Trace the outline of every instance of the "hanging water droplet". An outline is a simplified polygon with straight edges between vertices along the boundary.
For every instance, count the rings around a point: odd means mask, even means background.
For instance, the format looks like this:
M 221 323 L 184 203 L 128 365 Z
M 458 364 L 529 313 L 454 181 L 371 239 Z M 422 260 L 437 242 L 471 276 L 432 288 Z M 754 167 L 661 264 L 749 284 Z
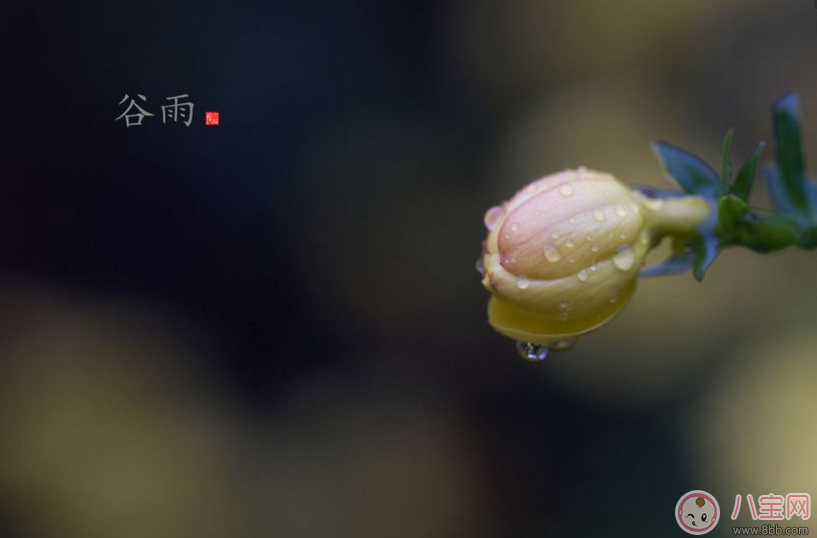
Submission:
M 516 348 L 520 356 L 524 359 L 531 362 L 542 361 L 547 357 L 549 349 L 547 345 L 518 341 L 516 344 Z
M 517 282 L 517 286 L 521 289 L 523 290 L 528 288 L 530 284 L 529 280 L 526 276 L 522 275 L 518 277 Z
M 482 258 L 478 258 L 476 262 L 476 268 L 477 272 L 481 275 L 484 275 L 484 263 Z
M 575 245 L 575 241 L 572 239 L 567 239 L 565 243 L 565 244 L 567 248 L 572 249 Z
M 548 261 L 552 263 L 558 262 L 561 258 L 561 254 L 559 252 L 557 248 L 551 245 L 547 245 L 544 249 L 545 256 Z
M 513 223 L 511 227 L 511 230 L 514 232 L 518 231 L 520 227 L 520 224 L 518 223 Z
M 564 351 L 568 349 L 573 346 L 576 342 L 578 338 L 576 337 L 570 337 L 550 345 L 549 349 L 552 351 Z
M 573 188 L 571 185 L 567 184 L 563 184 L 560 188 L 559 193 L 567 198 L 573 194 Z
M 634 265 L 636 256 L 632 248 L 626 246 L 619 250 L 612 258 L 613 264 L 619 269 L 623 271 L 629 270 Z
M 598 252 L 599 250 L 599 245 L 597 244 L 593 244 L 591 247 L 591 251 L 594 252 Z
M 577 273 L 577 277 L 580 281 L 584 282 L 588 280 L 589 276 L 589 274 L 587 270 L 583 269 Z
M 622 217 L 626 216 L 626 210 L 624 206 L 620 204 L 617 204 L 615 208 L 616 214 L 621 217 Z
M 605 216 L 603 212 L 602 211 L 597 209 L 598 210 L 594 210 L 593 215 L 596 221 L 597 221 L 601 222 L 605 220 Z
M 484 216 L 484 223 L 489 232 L 490 231 L 493 230 L 499 220 L 503 217 L 505 212 L 503 208 L 499 206 L 494 206 L 487 211 Z

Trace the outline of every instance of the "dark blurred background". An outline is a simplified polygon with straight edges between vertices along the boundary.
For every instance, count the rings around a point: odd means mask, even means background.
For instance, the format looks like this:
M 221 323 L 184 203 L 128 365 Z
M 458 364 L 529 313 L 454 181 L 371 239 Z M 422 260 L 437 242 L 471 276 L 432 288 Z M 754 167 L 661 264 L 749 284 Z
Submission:
M 614 173 L 625 182 L 667 186 L 647 144 L 666 139 L 716 162 L 725 129 L 736 127 L 735 161 L 745 158 L 759 139 L 769 139 L 769 104 L 784 91 L 797 90 L 802 97 L 809 162 L 817 161 L 817 10 L 810 0 L 559 1 L 367 1 L 22 3 L 3 0 L 0 18 L 0 509 L 0 537 L 501 537 L 681 536 L 672 515 L 676 501 L 687 490 L 707 489 L 729 513 L 735 494 L 817 492 L 814 419 L 817 413 L 814 256 L 793 251 L 767 257 L 728 251 L 700 285 L 688 275 L 643 282 L 631 305 L 613 323 L 539 365 L 526 363 L 486 324 L 486 294 L 475 270 L 486 210 L 537 176 L 582 165 Z M 160 122 L 165 97 L 187 93 L 195 106 L 192 125 Z M 126 93 L 155 115 L 136 128 L 117 121 Z M 220 126 L 204 126 L 205 110 L 220 111 Z M 730 535 L 726 521 L 713 534 Z

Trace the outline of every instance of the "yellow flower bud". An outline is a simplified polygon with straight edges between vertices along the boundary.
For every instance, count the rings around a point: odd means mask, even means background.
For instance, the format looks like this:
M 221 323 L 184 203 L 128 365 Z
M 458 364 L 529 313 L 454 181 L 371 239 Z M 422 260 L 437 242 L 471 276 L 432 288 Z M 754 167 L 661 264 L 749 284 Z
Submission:
M 509 201 L 488 210 L 484 219 L 489 232 L 483 246 L 483 284 L 492 294 L 488 309 L 490 323 L 498 332 L 521 342 L 557 347 L 608 322 L 628 302 L 634 291 L 639 271 L 654 239 L 668 233 L 689 233 L 705 220 L 709 212 L 708 204 L 703 199 L 692 197 L 653 200 L 631 189 L 609 174 L 579 168 L 547 176 L 533 182 L 519 192 Z

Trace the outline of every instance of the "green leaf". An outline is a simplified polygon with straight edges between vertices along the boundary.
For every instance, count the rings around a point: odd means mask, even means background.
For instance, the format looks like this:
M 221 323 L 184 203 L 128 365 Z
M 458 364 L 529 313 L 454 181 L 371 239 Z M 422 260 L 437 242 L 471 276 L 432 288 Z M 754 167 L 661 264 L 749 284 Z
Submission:
M 798 209 L 794 206 L 792 201 L 787 192 L 783 178 L 778 168 L 773 162 L 764 163 L 763 171 L 766 181 L 767 188 L 772 207 L 784 214 L 794 215 L 798 215 Z
M 729 129 L 726 134 L 723 141 L 722 148 L 721 171 L 721 181 L 723 185 L 729 184 L 731 177 L 731 172 L 730 159 L 729 161 L 731 147 L 734 135 L 734 129 Z
M 760 142 L 752 153 L 742 165 L 737 174 L 730 190 L 730 192 L 745 202 L 748 202 L 752 186 L 757 169 L 760 157 L 765 147 L 765 142 Z
M 732 236 L 738 227 L 740 222 L 745 218 L 749 211 L 745 202 L 741 199 L 733 195 L 727 195 L 719 200 L 718 207 L 718 217 L 721 228 L 727 237 Z
M 805 165 L 802 153 L 801 119 L 799 111 L 799 97 L 794 93 L 788 93 L 777 100 L 772 107 L 775 141 L 775 152 L 777 167 L 785 194 L 792 206 L 804 214 L 808 211 L 808 201 L 805 186 Z
M 667 175 L 677 183 L 685 193 L 710 197 L 714 197 L 722 193 L 725 189 L 720 177 L 714 170 L 697 156 L 664 142 L 655 142 L 652 146 L 653 150 L 663 165 Z

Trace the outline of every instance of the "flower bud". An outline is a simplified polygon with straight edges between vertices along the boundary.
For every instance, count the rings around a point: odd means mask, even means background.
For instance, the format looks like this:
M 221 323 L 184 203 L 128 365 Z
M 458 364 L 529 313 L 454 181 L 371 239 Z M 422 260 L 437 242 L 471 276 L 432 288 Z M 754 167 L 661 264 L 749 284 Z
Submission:
M 628 302 L 634 291 L 639 271 L 654 239 L 665 233 L 688 233 L 706 219 L 710 208 L 704 200 L 692 197 L 663 200 L 652 200 L 626 186 L 609 174 L 579 168 L 547 176 L 533 182 L 519 192 L 509 201 L 488 210 L 484 220 L 489 233 L 483 245 L 483 284 L 493 295 L 489 303 L 489 322 L 499 332 L 518 341 L 548 346 L 570 339 L 594 329 L 610 320 Z

